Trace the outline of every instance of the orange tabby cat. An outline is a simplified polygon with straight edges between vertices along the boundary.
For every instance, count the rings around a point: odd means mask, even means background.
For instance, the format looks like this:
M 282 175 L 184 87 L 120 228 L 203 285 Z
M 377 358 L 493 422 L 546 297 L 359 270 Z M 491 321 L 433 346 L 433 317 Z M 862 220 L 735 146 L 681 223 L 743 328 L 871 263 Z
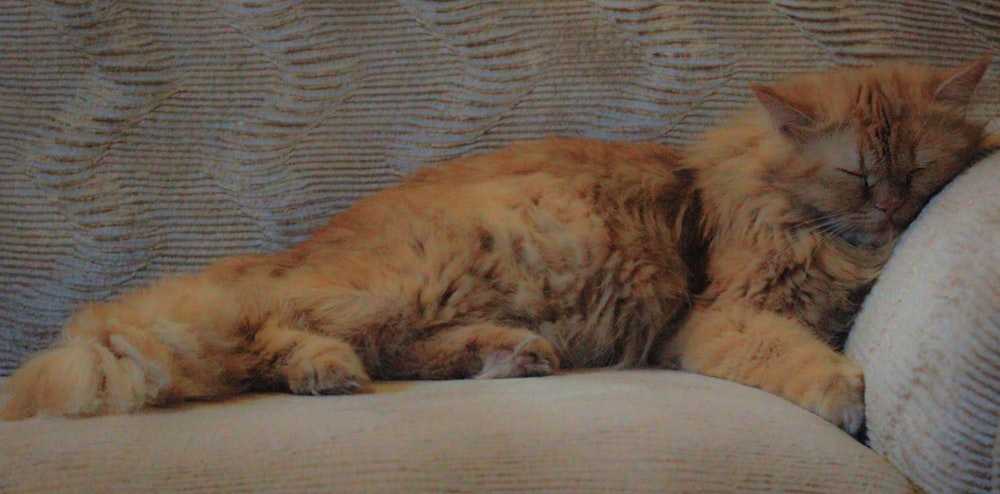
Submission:
M 974 160 L 986 142 L 982 126 L 964 118 L 964 109 L 988 64 L 983 59 L 954 70 L 899 64 L 807 75 L 772 87 L 754 86 L 760 105 L 680 153 L 658 144 L 552 139 L 417 172 L 404 183 L 361 200 L 305 242 L 281 253 L 226 258 L 196 274 L 167 279 L 114 301 L 86 306 L 67 324 L 63 341 L 25 363 L 4 385 L 1 418 L 116 413 L 177 400 L 211 398 L 251 390 L 283 388 L 302 395 L 369 392 L 373 379 L 495 378 L 550 375 L 558 369 L 615 365 L 673 367 L 736 381 L 775 393 L 852 432 L 863 422 L 863 372 L 836 350 L 862 297 L 886 261 L 896 238 L 933 194 Z

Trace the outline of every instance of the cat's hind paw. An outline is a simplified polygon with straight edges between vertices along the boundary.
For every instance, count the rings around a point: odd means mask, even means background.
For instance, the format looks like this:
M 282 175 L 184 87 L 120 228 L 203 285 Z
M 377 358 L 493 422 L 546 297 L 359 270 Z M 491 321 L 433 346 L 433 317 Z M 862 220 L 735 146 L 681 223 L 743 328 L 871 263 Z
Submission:
M 336 395 L 373 392 L 372 381 L 357 353 L 347 342 L 332 336 L 309 332 L 277 321 L 268 321 L 254 337 L 251 349 L 265 363 L 262 368 L 268 382 L 298 395 Z
M 490 379 L 516 377 L 528 377 L 547 376 L 553 374 L 558 367 L 558 360 L 550 342 L 537 335 L 530 335 L 512 349 L 499 349 L 487 354 L 482 358 L 483 364 L 482 370 L 474 377 L 478 379 Z
M 428 338 L 417 341 L 397 358 L 390 362 L 392 367 L 388 375 L 398 379 L 492 379 L 551 375 L 559 369 L 559 361 L 552 343 L 527 328 L 508 327 L 489 323 L 482 323 L 443 330 Z
M 282 367 L 282 372 L 287 380 L 289 390 L 293 393 L 301 395 L 334 395 L 368 393 L 373 391 L 373 385 L 356 354 L 352 351 L 335 346 L 310 348 L 304 346 L 296 349 L 287 363 Z

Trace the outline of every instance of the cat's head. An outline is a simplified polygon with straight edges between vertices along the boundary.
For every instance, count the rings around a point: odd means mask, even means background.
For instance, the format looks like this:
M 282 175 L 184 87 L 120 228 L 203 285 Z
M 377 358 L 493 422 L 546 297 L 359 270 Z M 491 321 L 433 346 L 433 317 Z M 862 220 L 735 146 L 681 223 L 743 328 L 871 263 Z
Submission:
M 893 240 L 912 222 L 928 199 L 972 162 L 983 137 L 983 126 L 965 119 L 965 109 L 989 64 L 985 58 L 955 69 L 940 70 L 925 66 L 898 63 L 860 69 L 846 69 L 804 76 L 772 86 L 752 86 L 777 135 L 793 144 L 793 158 L 775 173 L 774 183 L 788 195 L 794 207 L 799 208 L 808 225 L 836 233 L 855 245 L 881 246 Z

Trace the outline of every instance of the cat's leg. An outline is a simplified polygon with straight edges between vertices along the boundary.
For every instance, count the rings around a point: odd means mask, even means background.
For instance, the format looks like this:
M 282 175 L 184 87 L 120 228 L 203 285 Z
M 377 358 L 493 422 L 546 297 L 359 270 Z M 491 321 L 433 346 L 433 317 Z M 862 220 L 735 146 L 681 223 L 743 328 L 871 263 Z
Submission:
M 259 374 L 257 356 L 247 350 L 247 328 L 264 313 L 270 313 L 269 286 L 256 271 L 268 272 L 281 257 L 276 256 L 237 256 L 221 259 L 197 273 L 162 279 L 143 289 L 128 293 L 113 301 L 89 303 L 75 314 L 63 329 L 62 336 L 52 347 L 32 357 L 0 386 L 0 420 L 22 419 L 34 416 L 78 416 L 129 412 L 148 406 L 183 400 L 216 398 L 248 390 Z
M 552 375 L 559 367 L 559 360 L 550 341 L 527 329 L 485 323 L 463 326 L 439 331 L 427 338 L 416 341 L 401 351 L 390 365 L 392 377 L 406 379 L 448 379 L 471 378 L 485 379 L 540 376 Z
M 286 387 L 292 392 L 298 394 L 326 395 L 360 393 L 373 391 L 371 380 L 355 350 L 347 343 L 335 337 L 308 332 L 285 324 L 269 321 L 255 334 L 251 349 L 262 361 L 262 379 Z
M 39 415 L 70 416 L 128 412 L 150 405 L 186 399 L 212 398 L 241 391 L 245 385 L 250 363 L 239 349 L 242 339 L 237 333 L 239 321 L 244 320 L 243 307 L 233 289 L 212 273 L 167 279 L 111 302 L 92 303 L 80 310 L 66 325 L 61 339 L 51 348 L 32 357 L 0 386 L 0 419 L 14 420 Z
M 759 388 L 784 398 L 815 413 L 852 434 L 857 432 L 864 423 L 864 383 L 862 370 L 847 358 L 819 340 L 809 329 L 793 319 L 776 313 L 738 306 L 724 308 L 711 307 L 695 309 L 677 335 L 668 343 L 664 356 L 679 365 L 680 369 L 725 379 Z

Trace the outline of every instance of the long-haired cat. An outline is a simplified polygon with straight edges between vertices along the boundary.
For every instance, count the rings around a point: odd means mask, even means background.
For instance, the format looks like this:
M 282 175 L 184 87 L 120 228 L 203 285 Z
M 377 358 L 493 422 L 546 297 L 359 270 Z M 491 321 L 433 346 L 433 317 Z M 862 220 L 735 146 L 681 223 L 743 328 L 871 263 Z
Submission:
M 982 125 L 966 120 L 965 109 L 988 64 L 985 59 L 949 71 L 898 63 L 806 75 L 772 86 L 753 86 L 759 105 L 679 152 L 656 143 L 547 140 L 419 171 L 402 184 L 361 200 L 306 241 L 280 253 L 226 258 L 197 273 L 168 279 L 110 302 L 89 304 L 73 317 L 57 345 L 27 361 L 4 385 L 0 418 L 15 419 L 38 416 L 118 413 L 178 400 L 213 398 L 251 390 L 282 389 L 303 395 L 369 392 L 373 379 L 495 378 L 550 375 L 561 368 L 663 366 L 725 378 L 775 393 L 852 432 L 863 422 L 863 372 L 836 351 L 863 296 L 886 261 L 895 240 L 932 195 L 979 156 L 988 142 Z

